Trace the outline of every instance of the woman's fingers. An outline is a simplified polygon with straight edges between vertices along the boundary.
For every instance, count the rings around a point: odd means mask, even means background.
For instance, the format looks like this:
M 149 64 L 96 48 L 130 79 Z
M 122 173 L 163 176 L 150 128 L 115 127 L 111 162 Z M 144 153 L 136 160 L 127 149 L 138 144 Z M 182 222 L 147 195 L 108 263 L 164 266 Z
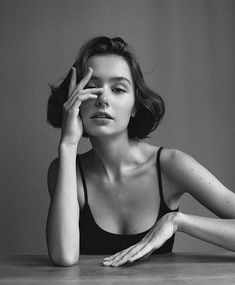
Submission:
M 100 88 L 90 88 L 84 89 L 79 92 L 80 94 L 91 93 L 99 93 L 103 92 L 103 88 L 102 87 Z
M 98 93 L 102 93 L 103 92 L 103 88 L 93 88 L 83 89 L 89 81 L 93 72 L 93 69 L 89 66 L 88 71 L 86 74 L 79 83 L 79 84 L 76 85 L 76 70 L 73 66 L 72 69 L 72 73 L 69 88 L 69 92 L 68 99 L 65 104 L 67 106 L 65 107 L 72 106 L 76 101 L 79 106 L 78 101 L 83 102 L 84 100 L 91 99 L 96 99 Z
M 85 94 L 83 94 L 79 96 L 78 95 L 78 100 L 82 101 L 81 102 L 81 103 L 86 100 L 91 99 L 95 99 L 99 96 L 98 95 L 89 93 Z
M 138 259 L 142 258 L 146 255 L 148 255 L 146 254 L 150 255 L 154 249 L 151 243 L 147 243 L 143 248 L 131 256 L 128 260 L 129 262 L 133 262 Z
M 130 247 L 115 254 L 109 257 L 106 257 L 104 260 L 103 264 L 106 266 L 111 266 L 113 262 L 114 264 L 114 262 L 119 259 L 127 253 L 134 247 L 137 245 L 134 245 Z
M 69 101 L 67 101 L 65 105 L 66 107 L 66 109 L 75 108 L 73 107 L 78 108 L 80 106 L 83 101 L 90 99 L 97 99 L 97 95 L 96 94 L 92 94 L 89 93 L 85 94 L 73 96 Z
M 152 235 L 147 238 L 146 237 L 143 239 L 138 243 L 112 256 L 105 259 L 104 261 L 104 265 L 107 266 L 120 266 L 128 262 L 132 262 L 138 259 L 140 259 L 148 256 L 156 249 L 153 242 L 153 237 Z
M 113 256 L 109 257 L 111 258 L 106 258 L 104 261 L 104 265 L 107 266 L 118 266 L 123 264 L 129 261 L 128 260 L 128 259 L 137 252 L 145 245 L 144 241 L 141 242 L 130 247 Z
M 144 244 L 133 249 L 127 254 L 112 264 L 111 266 L 120 266 L 128 262 L 133 262 L 137 260 L 138 259 L 142 258 L 147 255 L 149 256 L 154 250 L 153 245 L 152 247 L 151 243 L 146 243 L 148 244 Z
M 92 75 L 93 71 L 94 70 L 90 67 L 88 67 L 88 72 L 86 74 L 81 80 L 78 84 L 76 88 L 79 88 L 77 89 L 82 90 L 86 85 L 89 81 Z
M 123 251 L 119 252 L 111 256 L 104 258 L 104 261 L 110 261 L 111 260 L 120 254 L 120 253 Z
M 80 95 L 89 94 L 89 93 L 92 94 L 96 95 L 96 99 L 97 97 L 97 93 L 99 93 L 103 92 L 103 88 L 91 88 L 89 89 L 81 90 L 80 92 L 76 90 L 73 91 L 71 96 L 70 97 L 67 101 L 68 104 L 72 104 L 76 99 L 77 96 L 81 97 L 80 96 Z
M 152 253 L 155 249 L 151 251 L 144 255 L 143 257 L 139 258 L 139 261 L 142 261 L 148 258 Z
M 103 92 L 103 88 L 89 88 L 91 89 L 86 89 L 79 91 L 76 89 L 75 89 L 70 97 L 67 102 L 70 104 L 71 103 L 75 101 L 77 96 L 79 96 L 79 97 L 85 94 L 92 94 L 96 96 L 97 99 L 97 93 L 99 93 Z
M 83 91 L 91 93 L 92 92 L 101 92 L 100 88 L 92 88 L 83 90 L 83 89 L 89 81 L 92 75 L 93 71 L 94 70 L 90 67 L 89 66 L 88 71 L 86 74 L 77 85 L 76 82 L 76 68 L 72 67 L 72 73 L 69 88 L 68 100 L 69 99 L 75 95 L 76 93 L 85 92 Z M 95 91 L 94 89 L 99 89 Z
M 113 261 L 112 266 L 119 266 L 124 264 L 128 262 L 132 262 L 130 260 L 131 257 L 136 255 L 137 253 L 141 251 L 144 246 L 145 248 L 145 243 L 142 243 L 137 245 L 133 248 L 127 253 L 118 259 L 114 260 L 114 263 Z
M 72 69 L 71 73 L 72 71 L 71 78 L 69 88 L 68 98 L 70 98 L 72 95 L 74 88 L 75 90 L 76 84 L 76 70 L 73 66 L 72 68 Z

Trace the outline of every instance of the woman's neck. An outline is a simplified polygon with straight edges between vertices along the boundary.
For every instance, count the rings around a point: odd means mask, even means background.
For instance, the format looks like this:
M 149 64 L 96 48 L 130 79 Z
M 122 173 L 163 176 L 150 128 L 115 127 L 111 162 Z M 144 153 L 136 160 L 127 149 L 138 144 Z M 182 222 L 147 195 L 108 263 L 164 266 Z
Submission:
M 97 163 L 101 167 L 108 179 L 112 181 L 121 175 L 121 174 L 131 161 L 134 156 L 135 148 L 137 142 L 129 139 L 127 134 L 124 134 L 113 137 L 109 136 L 101 137 L 92 137 L 90 138 L 93 149 L 92 151 L 95 165 Z

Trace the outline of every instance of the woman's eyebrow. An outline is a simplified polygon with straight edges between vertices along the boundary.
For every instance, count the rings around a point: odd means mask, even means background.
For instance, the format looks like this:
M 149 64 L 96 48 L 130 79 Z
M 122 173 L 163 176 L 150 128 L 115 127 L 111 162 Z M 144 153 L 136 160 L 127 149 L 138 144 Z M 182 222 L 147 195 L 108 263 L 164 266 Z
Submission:
M 109 81 L 123 81 L 123 80 L 127 82 L 131 85 L 132 85 L 129 79 L 125 77 L 113 77 L 109 78 Z M 97 81 L 101 81 L 101 78 L 100 78 L 96 76 L 93 76 L 89 79 L 92 80 Z
M 110 81 L 124 81 L 122 80 L 126 81 L 131 85 L 132 85 L 129 79 L 125 77 L 112 77 L 111 76 Z

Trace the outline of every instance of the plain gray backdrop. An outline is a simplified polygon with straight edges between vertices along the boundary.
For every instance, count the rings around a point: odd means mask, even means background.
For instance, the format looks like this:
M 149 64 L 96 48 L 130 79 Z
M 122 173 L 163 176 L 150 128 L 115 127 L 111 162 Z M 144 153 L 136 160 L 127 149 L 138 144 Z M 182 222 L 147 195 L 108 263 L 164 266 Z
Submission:
M 191 155 L 210 170 L 222 182 L 234 192 L 235 186 L 235 163 L 234 159 L 235 133 L 235 80 L 234 76 L 235 66 L 235 37 L 234 33 L 235 21 L 235 0 L 161 0 L 157 1 L 119 0 L 90 0 L 78 1 L 66 0 L 24 1 L 0 0 L 0 29 L 1 63 L 0 84 L 1 88 L 0 105 L 0 147 L 1 151 L 0 178 L 0 254 L 46 254 L 45 228 L 49 202 L 46 179 L 49 162 L 56 157 L 60 131 L 52 128 L 46 122 L 46 105 L 50 90 L 48 84 L 56 82 L 71 68 L 79 48 L 84 42 L 94 36 L 102 35 L 123 37 L 135 50 L 148 84 L 163 97 L 166 103 L 166 115 L 160 126 L 147 141 L 155 145 L 179 149 Z M 179 233 L 176 237 L 174 251 L 219 251 L 219 248 Z M 182 200 L 180 211 L 187 213 L 215 217 L 191 197 L 186 195 Z M 88 139 L 83 139 L 79 147 L 79 152 L 85 152 L 90 146 Z

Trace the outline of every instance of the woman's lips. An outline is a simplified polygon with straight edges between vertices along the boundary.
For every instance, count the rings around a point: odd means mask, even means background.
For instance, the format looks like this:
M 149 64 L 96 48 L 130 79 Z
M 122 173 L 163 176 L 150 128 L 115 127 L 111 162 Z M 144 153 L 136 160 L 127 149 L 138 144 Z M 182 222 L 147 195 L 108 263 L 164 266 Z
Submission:
M 100 119 L 100 120 L 104 119 L 108 120 L 112 120 L 112 119 L 105 117 L 92 117 L 92 119 Z
M 93 119 L 104 119 L 113 120 L 113 118 L 109 113 L 105 112 L 98 112 L 94 113 L 91 117 Z
M 104 125 L 108 124 L 114 120 L 109 118 L 103 117 L 94 117 L 90 119 L 94 120 L 92 121 L 95 123 L 99 125 Z

